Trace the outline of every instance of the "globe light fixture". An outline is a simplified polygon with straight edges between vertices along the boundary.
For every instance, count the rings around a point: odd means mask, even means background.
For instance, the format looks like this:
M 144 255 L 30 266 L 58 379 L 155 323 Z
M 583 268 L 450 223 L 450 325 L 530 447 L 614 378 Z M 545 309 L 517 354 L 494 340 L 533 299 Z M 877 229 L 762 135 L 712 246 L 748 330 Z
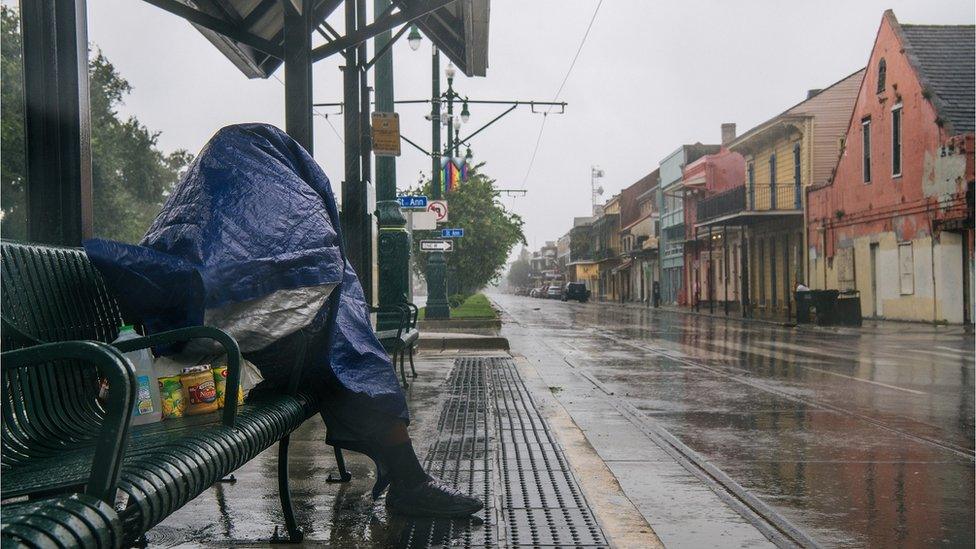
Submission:
M 463 123 L 467 123 L 470 118 L 470 112 L 468 108 L 468 103 L 467 98 L 463 101 L 462 110 L 460 115 Z
M 420 46 L 422 41 L 422 37 L 416 25 L 411 25 L 410 31 L 408 35 L 408 43 L 411 50 L 416 51 L 418 50 Z
M 456 73 L 456 70 L 453 64 L 454 63 L 449 62 L 445 69 L 445 74 L 448 79 L 453 79 Z

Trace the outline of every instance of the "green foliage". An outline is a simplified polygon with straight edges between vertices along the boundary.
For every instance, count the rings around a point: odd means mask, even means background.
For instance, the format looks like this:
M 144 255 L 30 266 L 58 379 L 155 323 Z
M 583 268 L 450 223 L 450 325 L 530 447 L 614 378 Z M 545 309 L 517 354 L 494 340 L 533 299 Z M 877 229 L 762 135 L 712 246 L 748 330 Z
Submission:
M 497 318 L 497 313 L 491 306 L 489 301 L 484 295 L 479 293 L 468 297 L 461 302 L 458 307 L 452 307 L 450 315 L 452 319 L 493 319 Z M 425 318 L 425 308 L 420 308 L 420 318 Z
M 445 254 L 450 293 L 472 294 L 497 280 L 503 271 L 510 251 L 516 244 L 525 243 L 523 228 L 524 223 L 520 216 L 506 210 L 498 199 L 494 186 L 494 180 L 479 171 L 483 164 L 469 170 L 469 178 L 448 194 L 449 221 L 446 226 L 464 228 L 465 237 L 454 239 L 454 251 Z M 441 233 L 437 231 L 414 231 L 413 246 L 414 267 L 419 276 L 424 276 L 428 254 L 419 250 L 420 239 L 439 238 Z M 422 187 L 411 192 L 431 196 L 432 184 L 428 180 Z
M 164 155 L 157 147 L 159 133 L 150 131 L 133 116 L 123 120 L 118 113 L 118 107 L 133 88 L 99 50 L 89 60 L 94 226 L 95 235 L 134 243 L 141 238 L 192 157 L 185 149 Z M 0 185 L 3 215 L 0 230 L 5 238 L 26 239 L 25 189 L 26 179 L 24 136 L 23 61 L 18 12 L 3 5 L 0 9 L 0 37 L 2 53 L 0 136 L 3 154 L 0 158 Z
M 520 259 L 511 264 L 507 277 L 510 286 L 514 288 L 523 288 L 533 286 L 531 277 L 532 271 L 531 264 L 526 259 Z

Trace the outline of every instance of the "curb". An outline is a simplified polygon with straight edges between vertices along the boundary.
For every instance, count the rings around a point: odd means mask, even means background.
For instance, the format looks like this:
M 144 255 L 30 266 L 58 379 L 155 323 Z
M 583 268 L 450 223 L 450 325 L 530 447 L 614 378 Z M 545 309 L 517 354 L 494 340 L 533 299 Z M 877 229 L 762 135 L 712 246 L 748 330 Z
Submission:
M 481 350 L 506 351 L 510 350 L 508 338 L 497 336 L 482 336 L 470 334 L 434 334 L 426 335 L 422 333 L 417 343 L 417 350 L 440 351 L 450 351 Z

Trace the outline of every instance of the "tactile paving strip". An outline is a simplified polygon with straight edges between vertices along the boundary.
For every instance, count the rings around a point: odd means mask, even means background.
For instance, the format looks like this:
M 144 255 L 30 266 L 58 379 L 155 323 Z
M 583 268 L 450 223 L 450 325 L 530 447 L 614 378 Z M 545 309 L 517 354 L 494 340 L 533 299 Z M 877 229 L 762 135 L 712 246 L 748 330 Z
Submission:
M 522 380 L 513 360 L 503 357 L 465 357 L 457 359 L 446 387 L 446 399 L 438 422 L 438 435 L 427 454 L 426 465 L 429 472 L 486 501 L 486 508 L 473 519 L 460 521 L 440 520 L 411 521 L 406 523 L 398 545 L 402 547 L 607 547 L 606 539 L 587 504 L 558 444 L 551 435 Z

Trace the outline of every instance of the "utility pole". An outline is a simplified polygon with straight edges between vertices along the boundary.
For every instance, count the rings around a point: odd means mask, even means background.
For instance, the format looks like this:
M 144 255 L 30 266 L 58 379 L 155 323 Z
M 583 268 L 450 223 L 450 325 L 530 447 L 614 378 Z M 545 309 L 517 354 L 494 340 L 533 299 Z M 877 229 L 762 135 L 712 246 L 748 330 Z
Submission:
M 343 75 L 343 107 L 345 162 L 344 180 L 342 186 L 341 222 L 346 257 L 362 281 L 369 266 L 363 253 L 364 246 L 368 242 L 362 228 L 367 206 L 366 187 L 362 179 L 361 164 L 361 147 L 360 84 L 357 47 L 353 46 L 345 49 L 343 53 L 345 65 L 341 67 Z M 347 35 L 355 33 L 357 28 L 357 0 L 345 0 L 345 29 Z M 364 283 L 364 293 L 368 289 Z
M 395 157 L 378 155 L 375 160 L 376 190 L 376 211 L 379 235 L 377 248 L 379 304 L 382 308 L 396 306 L 409 300 L 410 287 L 409 276 L 409 264 L 411 245 L 405 219 L 396 199 L 397 191 Z M 393 112 L 395 108 L 392 49 L 388 48 L 375 62 L 374 80 L 376 107 L 377 112 Z M 377 330 L 395 329 L 399 322 L 399 315 L 380 313 L 377 319 Z M 391 40 L 392 34 L 388 31 L 377 35 L 374 41 L 374 52 L 381 52 Z M 391 0 L 374 0 L 374 14 L 384 13 L 391 4 Z
M 428 296 L 425 314 L 427 319 L 450 319 L 450 312 L 446 292 L 446 266 L 443 252 L 435 251 L 428 254 L 426 276 Z M 432 164 L 432 199 L 437 200 L 441 199 L 442 184 L 441 180 L 440 159 L 441 143 L 440 136 L 441 126 L 440 113 L 440 52 L 434 44 L 432 59 L 432 95 L 431 108 L 432 142 L 431 152 Z

